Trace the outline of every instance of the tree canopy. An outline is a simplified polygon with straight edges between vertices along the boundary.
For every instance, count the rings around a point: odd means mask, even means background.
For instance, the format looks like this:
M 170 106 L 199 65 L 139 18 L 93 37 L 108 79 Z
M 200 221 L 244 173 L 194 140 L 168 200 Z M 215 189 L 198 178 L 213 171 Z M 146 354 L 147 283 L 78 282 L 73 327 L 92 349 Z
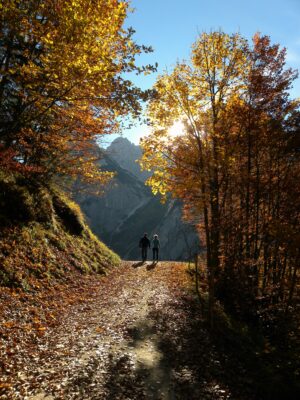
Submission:
M 135 63 L 136 57 L 141 53 L 152 49 L 138 45 L 133 40 L 133 30 L 123 28 L 124 22 L 129 10 L 129 2 L 116 0 L 0 0 L 1 21 L 0 25 L 0 167 L 8 171 L 16 171 L 44 182 L 56 175 L 80 175 L 88 181 L 105 182 L 110 174 L 101 171 L 95 166 L 92 145 L 97 137 L 116 132 L 122 119 L 129 115 L 137 116 L 141 109 L 140 101 L 147 97 L 147 93 L 141 91 L 125 78 L 130 72 L 141 73 L 153 70 L 153 66 L 137 67 Z
M 297 72 L 285 68 L 285 49 L 272 44 L 269 37 L 255 34 L 252 45 L 238 34 L 231 35 L 221 32 L 202 33 L 193 45 L 190 61 L 178 62 L 171 73 L 165 73 L 158 78 L 155 87 L 156 95 L 149 105 L 148 112 L 152 126 L 152 133 L 141 142 L 144 152 L 141 162 L 143 168 L 155 171 L 148 182 L 154 192 L 165 196 L 169 193 L 183 200 L 186 218 L 196 225 L 207 249 L 207 263 L 210 279 L 210 297 L 212 302 L 216 290 L 220 297 L 225 296 L 232 307 L 244 308 L 246 314 L 248 305 L 267 295 L 274 302 L 281 300 L 288 306 L 292 299 L 299 255 L 296 243 L 299 238 L 299 156 L 296 143 L 299 139 L 299 103 L 289 98 L 289 91 Z M 184 127 L 178 136 L 170 136 L 170 128 L 177 121 L 181 121 Z

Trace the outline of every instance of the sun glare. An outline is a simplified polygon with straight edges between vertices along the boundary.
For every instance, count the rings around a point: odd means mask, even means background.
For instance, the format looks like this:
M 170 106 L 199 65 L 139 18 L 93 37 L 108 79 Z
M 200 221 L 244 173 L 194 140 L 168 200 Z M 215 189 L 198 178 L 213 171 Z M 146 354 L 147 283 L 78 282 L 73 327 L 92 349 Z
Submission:
M 168 133 L 169 136 L 174 137 L 181 136 L 184 132 L 185 128 L 183 122 L 181 121 L 177 121 L 169 128 Z

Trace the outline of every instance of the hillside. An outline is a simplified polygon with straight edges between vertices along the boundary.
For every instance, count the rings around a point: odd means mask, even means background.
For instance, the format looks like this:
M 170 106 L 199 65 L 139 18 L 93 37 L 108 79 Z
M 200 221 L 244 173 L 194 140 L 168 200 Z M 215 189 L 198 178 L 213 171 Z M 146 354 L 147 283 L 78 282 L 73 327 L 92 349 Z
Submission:
M 141 149 L 124 138 L 116 138 L 105 152 L 104 159 L 101 163 L 102 167 L 109 171 L 115 172 L 116 176 L 105 192 L 104 196 L 100 197 L 86 194 L 77 194 L 76 199 L 85 214 L 90 227 L 94 233 L 125 260 L 139 259 L 140 253 L 138 246 L 139 239 L 146 231 L 150 237 L 156 233 L 160 236 L 161 244 L 161 260 L 185 260 L 190 258 L 193 253 L 199 249 L 199 241 L 195 230 L 189 225 L 182 222 L 181 206 L 178 201 L 170 200 L 165 204 L 161 204 L 160 199 L 152 194 L 150 188 L 143 183 L 150 173 L 141 172 L 136 161 L 141 155 Z
M 119 258 L 94 236 L 86 224 L 78 206 L 57 190 L 50 190 L 32 185 L 16 175 L 6 175 L 2 174 L 0 178 L 0 223 L 1 227 L 0 234 L 0 285 L 12 287 L 17 287 L 28 290 L 42 286 L 47 286 L 56 281 L 74 280 L 74 275 L 80 273 L 104 273 L 110 266 L 119 264 Z

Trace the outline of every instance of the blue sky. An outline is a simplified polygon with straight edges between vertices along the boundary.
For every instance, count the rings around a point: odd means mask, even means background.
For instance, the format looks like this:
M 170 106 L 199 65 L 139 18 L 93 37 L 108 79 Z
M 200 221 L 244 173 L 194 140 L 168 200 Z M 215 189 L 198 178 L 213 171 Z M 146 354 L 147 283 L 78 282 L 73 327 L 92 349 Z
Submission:
M 189 57 L 191 45 L 199 33 L 220 28 L 228 33 L 239 32 L 245 37 L 249 39 L 258 31 L 271 37 L 272 43 L 278 43 L 287 48 L 287 65 L 296 69 L 300 69 L 300 0 L 206 0 L 132 0 L 132 6 L 136 10 L 128 17 L 127 24 L 136 30 L 135 38 L 138 43 L 152 46 L 155 52 L 140 57 L 139 64 L 159 62 L 158 73 L 166 69 L 170 70 L 177 60 L 185 59 Z M 138 126 L 130 130 L 124 130 L 123 135 L 138 145 L 139 140 L 147 131 L 146 126 Z M 134 79 L 135 83 L 145 89 L 151 87 L 155 80 L 155 74 L 148 76 L 141 76 Z M 295 97 L 300 97 L 300 78 L 295 83 L 291 95 Z

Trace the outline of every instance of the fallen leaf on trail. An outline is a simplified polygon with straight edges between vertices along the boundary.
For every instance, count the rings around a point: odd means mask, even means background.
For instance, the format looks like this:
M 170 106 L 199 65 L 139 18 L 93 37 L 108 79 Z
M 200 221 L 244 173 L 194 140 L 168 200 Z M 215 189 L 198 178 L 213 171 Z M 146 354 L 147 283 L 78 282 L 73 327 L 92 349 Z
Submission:
M 12 385 L 8 383 L 0 383 L 0 389 L 8 389 L 12 387 Z
M 85 399 L 98 398 L 102 400 L 120 399 L 143 400 L 148 398 L 145 388 L 153 390 L 158 398 L 164 398 L 169 387 L 182 399 L 226 400 L 230 398 L 232 389 L 236 389 L 238 400 L 254 400 L 246 394 L 239 395 L 240 383 L 244 391 L 245 381 L 242 373 L 240 381 L 236 379 L 236 371 L 242 370 L 237 363 L 233 373 L 225 368 L 212 348 L 210 337 L 202 320 L 200 306 L 189 293 L 182 278 L 185 273 L 185 265 L 177 263 L 172 264 L 166 263 L 163 268 L 157 268 L 150 275 L 146 268 L 135 271 L 128 262 L 117 270 L 112 270 L 108 278 L 94 288 L 94 277 L 80 277 L 80 281 L 72 286 L 60 286 L 31 297 L 27 294 L 26 301 L 8 299 L 2 313 L 8 321 L 0 327 L 0 398 L 20 400 L 27 398 Z M 222 380 L 234 374 L 234 384 L 227 387 Z M 91 303 L 91 291 L 94 296 Z M 143 356 L 150 367 L 145 364 Z M 83 297 L 87 302 L 82 304 Z
M 5 322 L 3 325 L 7 328 L 13 328 L 15 325 L 15 323 L 13 322 L 8 321 L 10 322 Z
M 48 328 L 44 327 L 39 327 L 35 329 L 38 331 L 44 331 Z

